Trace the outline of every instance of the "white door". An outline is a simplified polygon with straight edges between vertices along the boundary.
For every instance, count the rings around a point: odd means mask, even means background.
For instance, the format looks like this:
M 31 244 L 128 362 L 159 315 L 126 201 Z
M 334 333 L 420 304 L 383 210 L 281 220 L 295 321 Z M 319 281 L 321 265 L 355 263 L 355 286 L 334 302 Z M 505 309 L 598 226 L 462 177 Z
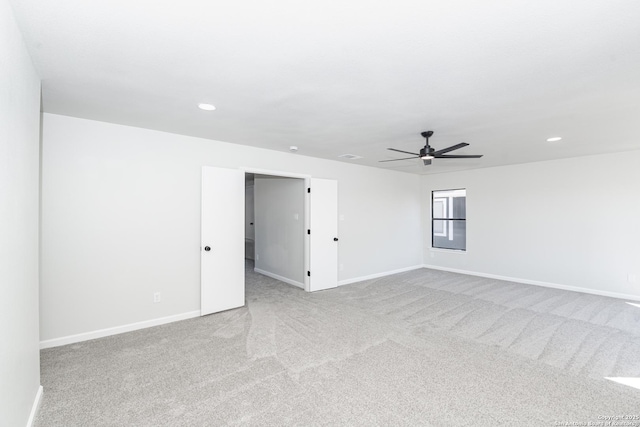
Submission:
M 311 292 L 337 287 L 338 275 L 338 226 L 337 181 L 333 180 L 311 178 L 310 191 L 310 267 L 309 288 Z
M 238 170 L 209 167 L 202 167 L 202 192 L 201 201 L 202 205 L 201 222 L 201 316 L 230 309 L 244 306 L 244 194 L 244 172 Z

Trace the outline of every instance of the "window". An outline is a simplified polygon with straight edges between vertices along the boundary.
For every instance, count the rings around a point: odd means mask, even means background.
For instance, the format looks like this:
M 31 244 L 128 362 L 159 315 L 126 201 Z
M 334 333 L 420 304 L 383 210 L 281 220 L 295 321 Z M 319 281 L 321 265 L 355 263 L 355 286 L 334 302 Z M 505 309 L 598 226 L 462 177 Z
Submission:
M 438 248 L 466 251 L 466 189 L 456 189 L 454 190 L 432 191 L 432 248 Z

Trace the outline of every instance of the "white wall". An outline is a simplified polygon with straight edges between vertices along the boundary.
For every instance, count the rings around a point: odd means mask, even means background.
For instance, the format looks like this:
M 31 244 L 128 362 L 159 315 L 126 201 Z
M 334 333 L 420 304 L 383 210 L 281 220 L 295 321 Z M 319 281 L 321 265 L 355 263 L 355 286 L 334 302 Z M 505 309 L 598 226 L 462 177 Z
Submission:
M 640 151 L 627 152 L 426 176 L 422 177 L 425 242 L 425 264 L 443 268 L 466 271 L 478 274 L 501 276 L 528 282 L 580 289 L 601 294 L 640 298 Z M 467 188 L 467 253 L 431 250 L 430 198 L 432 190 Z M 631 283 L 628 279 L 628 273 L 637 275 L 636 283 Z
M 255 268 L 260 272 L 269 273 L 274 277 L 284 278 L 287 283 L 291 283 L 304 288 L 304 253 L 305 237 L 304 230 L 305 213 L 304 209 L 305 201 L 305 183 L 304 179 L 278 177 L 265 177 L 256 175 L 254 183 L 256 250 Z
M 40 84 L 15 22 L 11 8 L 7 1 L 0 0 L 0 91 L 0 308 L 0 426 L 26 426 L 40 386 L 38 312 L 39 154 Z
M 202 165 L 234 168 L 239 167 L 310 175 L 339 181 L 340 231 L 340 280 L 350 280 L 423 264 L 420 210 L 420 176 L 313 158 L 287 152 L 279 152 L 148 130 L 56 115 L 45 114 L 43 147 L 41 337 L 44 341 L 198 310 L 200 305 L 200 178 Z M 152 293 L 162 291 L 162 303 L 153 304 Z

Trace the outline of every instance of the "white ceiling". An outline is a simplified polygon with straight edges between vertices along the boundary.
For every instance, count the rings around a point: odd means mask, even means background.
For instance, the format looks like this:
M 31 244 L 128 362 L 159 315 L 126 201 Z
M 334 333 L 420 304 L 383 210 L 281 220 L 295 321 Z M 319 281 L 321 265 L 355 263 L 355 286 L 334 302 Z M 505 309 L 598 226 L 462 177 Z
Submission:
M 284 151 L 291 145 L 299 146 L 298 154 L 337 160 L 345 152 L 365 157 L 348 162 L 416 173 L 433 173 L 626 150 L 640 149 L 637 127 L 640 123 L 640 0 L 549 0 L 527 1 L 488 0 L 298 1 L 290 0 L 181 1 L 141 0 L 12 0 L 12 4 L 43 85 L 43 105 L 46 112 L 130 125 Z M 425 130 L 436 131 L 430 142 L 436 150 L 464 141 L 472 145 L 448 154 L 484 154 L 484 158 L 463 160 L 442 159 L 425 168 L 419 159 L 385 163 L 377 161 L 406 156 L 386 150 L 387 146 L 416 153 L 425 141 L 418 135 Z M 195 106 L 201 101 L 217 105 L 215 112 L 203 112 Z M 548 143 L 546 137 L 562 135 L 561 143 Z

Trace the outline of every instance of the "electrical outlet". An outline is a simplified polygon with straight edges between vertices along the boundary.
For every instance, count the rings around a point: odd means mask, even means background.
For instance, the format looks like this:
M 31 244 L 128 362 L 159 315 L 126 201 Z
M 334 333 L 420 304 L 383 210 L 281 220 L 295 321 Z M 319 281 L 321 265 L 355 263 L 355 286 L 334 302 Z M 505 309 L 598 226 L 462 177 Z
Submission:
M 255 257 L 256 257 L 256 261 L 259 260 L 259 254 L 256 254 Z
M 153 295 L 153 302 L 156 303 L 160 302 L 161 300 L 161 293 L 159 292 L 155 292 Z
M 339 266 L 339 270 L 342 271 L 344 270 L 344 264 L 340 264 Z
M 637 275 L 634 273 L 628 273 L 628 282 L 631 283 L 636 283 L 637 281 Z

